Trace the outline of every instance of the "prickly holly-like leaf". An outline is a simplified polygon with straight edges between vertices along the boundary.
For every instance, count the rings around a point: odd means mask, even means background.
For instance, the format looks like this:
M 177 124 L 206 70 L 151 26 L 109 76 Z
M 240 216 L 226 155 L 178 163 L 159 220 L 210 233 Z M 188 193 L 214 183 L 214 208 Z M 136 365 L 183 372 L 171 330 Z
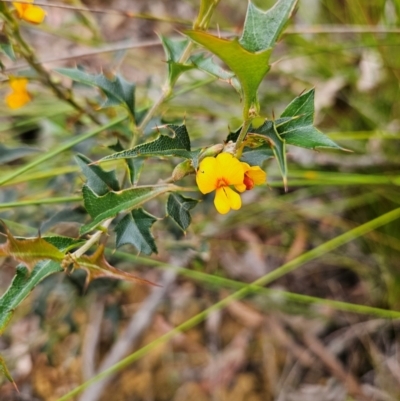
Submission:
M 141 158 L 136 158 L 132 159 L 128 158 L 124 160 L 128 168 L 129 174 L 130 184 L 134 184 L 138 181 L 142 167 L 143 167 L 144 160 Z M 125 150 L 121 144 L 119 140 L 118 140 L 116 144 L 114 145 L 109 146 L 108 148 L 115 151 L 116 152 L 120 152 Z
M 172 39 L 161 35 L 160 37 L 167 57 L 168 71 L 168 78 L 170 87 L 172 88 L 181 74 L 193 68 L 193 65 L 180 63 L 180 60 L 189 42 L 189 39 Z
M 270 69 L 269 62 L 272 49 L 266 49 L 256 53 L 248 51 L 239 42 L 237 38 L 230 40 L 217 37 L 201 31 L 185 31 L 185 34 L 193 40 L 203 46 L 208 50 L 219 57 L 235 74 L 241 85 L 243 98 L 244 108 L 243 114 L 244 119 L 248 119 L 248 114 L 251 107 L 255 107 L 258 111 L 257 90 L 262 80 Z
M 138 277 L 127 272 L 121 270 L 114 267 L 108 263 L 104 256 L 104 245 L 100 245 L 94 253 L 90 256 L 85 255 L 81 257 L 74 261 L 74 265 L 79 268 L 86 270 L 87 274 L 86 281 L 86 288 L 92 280 L 99 278 L 105 278 L 105 277 L 124 280 L 128 281 L 142 283 L 140 284 L 156 285 L 156 284 L 144 279 Z
M 15 277 L 9 287 L 0 299 L 0 335 L 3 333 L 14 312 L 17 307 L 43 279 L 52 274 L 63 271 L 59 262 L 48 260 L 38 262 L 30 274 L 28 270 L 25 266 L 19 265 L 17 268 Z
M 11 61 L 16 61 L 15 53 L 13 47 L 10 43 L 0 43 L 0 52 L 5 54 Z
M 156 140 L 138 145 L 133 148 L 112 154 L 101 159 L 97 162 L 120 159 L 132 158 L 140 156 L 158 156 L 181 157 L 188 159 L 192 157 L 190 139 L 185 125 L 167 125 L 166 128 L 170 129 L 174 134 L 174 138 L 167 135 L 160 135 Z
M 84 205 L 89 214 L 93 219 L 93 221 L 81 227 L 80 231 L 81 235 L 85 234 L 92 230 L 106 220 L 114 217 L 119 213 L 129 211 L 133 209 L 141 207 L 144 203 L 167 192 L 176 191 L 178 187 L 171 185 L 160 185 L 158 186 L 136 187 L 116 192 L 109 192 L 102 196 L 97 196 L 88 186 L 83 186 L 83 193 Z
M 177 193 L 173 193 L 169 195 L 166 207 L 167 207 L 167 213 L 180 228 L 185 232 L 189 226 L 191 222 L 190 210 L 194 208 L 198 204 L 198 200 L 193 199 L 185 197 Z
M 15 238 L 3 223 L 7 239 L 5 243 L 0 245 L 0 256 L 9 256 L 22 263 L 31 271 L 32 269 L 39 261 L 47 259 L 61 262 L 64 257 L 64 253 L 62 252 L 56 247 L 41 237 L 33 238 L 27 238 L 19 239 Z
M 116 236 L 116 246 L 118 248 L 126 244 L 131 244 L 141 253 L 148 255 L 153 253 L 157 253 L 157 248 L 153 236 L 151 232 L 151 228 L 157 218 L 148 213 L 141 208 L 140 209 L 136 209 L 129 213 L 119 222 L 115 228 Z
M 54 246 L 59 250 L 64 253 L 68 252 L 69 251 L 74 248 L 81 246 L 86 241 L 84 240 L 78 239 L 62 236 L 44 236 L 43 239 L 47 242 Z
M 57 68 L 55 71 L 70 78 L 74 81 L 101 89 L 106 97 L 105 101 L 102 105 L 103 108 L 113 106 L 122 105 L 128 110 L 132 117 L 135 117 L 135 84 L 127 82 L 124 78 L 118 75 L 114 76 L 112 80 L 102 74 L 92 75 L 78 69 L 64 68 Z
M 12 377 L 10 373 L 2 356 L 0 354 L 0 372 L 5 376 L 8 381 L 12 383 L 17 391 L 18 391 L 18 389 L 15 382 Z
M 250 128 L 249 132 L 246 137 L 246 141 L 254 139 L 257 140 L 264 138 L 269 145 L 273 152 L 277 160 L 282 176 L 284 184 L 285 190 L 287 187 L 287 174 L 286 151 L 285 140 L 283 140 L 277 131 L 276 127 L 276 123 L 274 121 L 266 120 L 263 125 L 255 129 Z
M 253 3 L 249 1 L 243 32 L 239 42 L 244 48 L 251 52 L 256 52 L 265 50 L 274 46 L 284 28 L 291 16 L 298 0 L 278 0 L 271 9 L 264 11 L 257 8 Z
M 93 162 L 84 155 L 77 155 L 75 158 L 77 163 L 86 177 L 87 179 L 86 185 L 90 187 L 95 193 L 99 195 L 103 195 L 111 190 L 116 191 L 120 190 L 119 184 L 114 171 L 107 172 L 103 170 L 99 165 L 89 164 Z
M 191 57 L 191 62 L 199 69 L 223 81 L 227 82 L 234 87 L 234 88 L 240 95 L 241 91 L 240 84 L 234 73 L 226 70 L 221 67 L 215 63 L 212 57 L 208 57 L 203 53 L 199 53 L 201 54 L 196 54 Z
M 277 130 L 280 136 L 285 140 L 287 144 L 311 149 L 326 148 L 342 150 L 346 150 L 338 145 L 325 135 L 313 126 L 314 114 L 314 89 L 311 89 L 294 99 L 287 107 L 281 115 L 281 123 L 277 124 Z M 283 121 L 282 118 L 289 118 Z
M 260 168 L 265 161 L 273 157 L 274 157 L 274 153 L 269 145 L 265 144 L 255 149 L 248 148 L 244 148 L 242 155 L 240 158 L 240 160 L 247 163 L 252 166 L 260 166 Z
M 26 146 L 22 147 L 14 148 L 9 148 L 1 144 L 0 145 L 0 164 L 4 164 L 16 160 L 25 156 L 30 156 L 28 155 L 34 154 L 40 151 L 41 150 Z

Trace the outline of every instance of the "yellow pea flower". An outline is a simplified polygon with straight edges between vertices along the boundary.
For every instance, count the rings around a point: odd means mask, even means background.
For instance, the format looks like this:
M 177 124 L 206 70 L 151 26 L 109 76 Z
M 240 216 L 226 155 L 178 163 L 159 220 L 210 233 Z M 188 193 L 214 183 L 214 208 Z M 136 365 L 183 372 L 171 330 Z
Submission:
M 16 10 L 19 18 L 26 21 L 34 24 L 38 24 L 42 23 L 46 15 L 46 13 L 41 7 L 30 4 L 15 2 L 12 3 Z M 33 3 L 35 0 L 24 0 L 28 3 Z
M 31 97 L 26 88 L 29 81 L 25 78 L 18 78 L 10 77 L 9 83 L 12 91 L 6 96 L 5 100 L 8 107 L 12 109 L 16 109 L 23 106 L 31 100 Z
M 214 157 L 205 157 L 200 163 L 196 176 L 196 181 L 200 191 L 205 194 L 216 191 L 214 202 L 215 207 L 219 213 L 224 214 L 228 213 L 231 209 L 236 210 L 240 209 L 241 205 L 241 196 L 230 187 L 234 186 L 237 191 L 241 192 L 252 189 L 256 185 L 260 185 L 266 181 L 266 173 L 257 166 L 251 166 L 245 162 L 241 162 L 235 157 L 228 153 L 221 153 Z
M 239 192 L 243 192 L 246 190 L 251 190 L 256 185 L 260 185 L 266 182 L 266 173 L 258 166 L 251 166 L 244 162 L 240 162 L 244 170 L 244 178 L 243 183 L 239 186 L 234 186 Z
M 214 157 L 205 157 L 200 163 L 196 176 L 196 181 L 200 191 L 205 194 L 216 191 L 214 202 L 215 207 L 219 213 L 224 214 L 228 213 L 230 209 L 237 210 L 241 208 L 241 199 L 239 194 L 229 187 L 242 184 L 244 179 L 244 170 L 239 160 L 229 153 L 221 153 Z

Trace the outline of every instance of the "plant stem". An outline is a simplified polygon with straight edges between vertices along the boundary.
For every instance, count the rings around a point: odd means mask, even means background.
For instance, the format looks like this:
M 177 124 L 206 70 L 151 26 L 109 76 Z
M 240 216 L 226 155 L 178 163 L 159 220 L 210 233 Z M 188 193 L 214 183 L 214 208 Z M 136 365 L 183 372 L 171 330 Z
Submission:
M 250 127 L 252 120 L 252 118 L 249 118 L 245 120 L 243 124 L 237 140 L 235 146 L 235 150 L 237 151 L 245 138 L 249 127 Z
M 76 259 L 81 257 L 87 251 L 96 243 L 98 242 L 101 237 L 104 233 L 104 232 L 109 226 L 114 218 L 110 218 L 102 223 L 102 228 L 106 229 L 104 230 L 99 230 L 94 233 L 86 243 L 79 248 L 74 252 L 73 252 L 71 256 Z
M 141 123 L 138 127 L 138 133 L 142 133 L 147 124 L 158 110 L 162 103 L 170 96 L 172 92 L 172 88 L 170 82 L 167 80 L 164 85 L 161 93 L 159 97 L 152 106 L 146 114 Z M 182 54 L 178 62 L 179 63 L 184 64 L 189 58 L 192 50 L 194 46 L 193 42 L 189 42 Z

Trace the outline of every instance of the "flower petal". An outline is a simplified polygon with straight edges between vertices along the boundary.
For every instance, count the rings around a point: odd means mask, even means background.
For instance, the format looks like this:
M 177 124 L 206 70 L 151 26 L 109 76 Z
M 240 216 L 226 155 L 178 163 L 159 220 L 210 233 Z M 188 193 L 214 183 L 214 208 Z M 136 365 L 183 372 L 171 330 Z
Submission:
M 246 173 L 247 176 L 253 181 L 255 185 L 259 185 L 265 183 L 267 175 L 260 167 L 256 166 L 252 166 Z
M 222 189 L 224 189 L 226 196 L 228 199 L 230 206 L 233 210 L 237 210 L 241 208 L 242 204 L 240 195 L 234 191 L 229 187 L 225 187 Z
M 25 78 L 20 78 L 10 77 L 9 84 L 11 88 L 14 92 L 17 92 L 26 91 L 26 87 L 28 83 L 28 80 Z
M 227 153 L 220 153 L 216 158 L 218 165 L 218 176 L 223 179 L 230 185 L 235 185 L 239 184 L 243 182 L 244 172 L 241 164 L 238 159 L 231 154 Z
M 242 193 L 242 192 L 246 191 L 247 188 L 245 184 L 244 183 L 240 183 L 242 184 L 235 185 L 235 188 L 237 191 Z
M 26 10 L 22 18 L 26 21 L 34 24 L 38 24 L 42 23 L 46 15 L 46 13 L 42 8 L 38 6 L 30 5 Z
M 31 98 L 27 91 L 16 91 L 18 92 L 13 92 L 7 95 L 5 99 L 7 106 L 12 109 L 16 109 L 22 107 L 31 100 Z
M 229 199 L 228 198 L 226 194 L 225 189 L 229 187 L 221 187 L 216 190 L 216 194 L 214 200 L 214 204 L 217 210 L 220 214 L 225 214 L 229 212 L 231 208 Z
M 36 24 L 40 24 L 45 19 L 46 13 L 41 7 L 30 4 L 26 4 L 17 2 L 12 3 L 16 10 L 19 18 L 32 23 Z M 35 0 L 25 0 L 25 2 L 33 3 Z
M 218 172 L 216 159 L 213 157 L 205 157 L 200 163 L 198 170 L 196 174 L 196 182 L 198 186 L 200 191 L 204 194 L 211 192 L 217 188 Z

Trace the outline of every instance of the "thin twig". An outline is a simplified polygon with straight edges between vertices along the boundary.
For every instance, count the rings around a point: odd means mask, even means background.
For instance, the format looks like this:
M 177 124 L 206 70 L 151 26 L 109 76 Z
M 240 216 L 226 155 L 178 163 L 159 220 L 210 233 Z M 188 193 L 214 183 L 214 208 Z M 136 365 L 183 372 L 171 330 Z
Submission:
M 100 336 L 100 328 L 103 317 L 104 307 L 104 303 L 100 299 L 92 303 L 89 314 L 89 320 L 87 328 L 85 332 L 83 341 L 82 350 L 82 373 L 84 380 L 88 380 L 90 378 L 95 374 L 96 368 L 96 352 Z
M 80 7 L 62 4 L 40 2 L 36 1 L 35 5 L 43 7 L 52 8 L 64 9 L 73 11 L 86 12 L 106 14 L 111 14 L 123 16 L 129 18 L 133 18 L 149 20 L 156 21 L 189 25 L 191 24 L 191 21 L 181 19 L 177 18 L 167 17 L 160 17 L 145 13 L 137 13 L 130 11 L 124 10 L 120 10 L 104 8 L 96 8 Z M 26 4 L 30 4 L 29 2 L 22 0 L 17 3 Z M 16 2 L 13 0 L 2 0 L 7 3 L 11 3 Z
M 126 40 L 124 41 L 97 49 L 82 53 L 73 54 L 68 56 L 56 58 L 40 60 L 35 60 L 35 64 L 49 64 L 61 62 L 93 56 L 105 53 L 116 52 L 138 48 L 152 47 L 157 46 L 161 46 L 161 42 L 157 39 L 158 40 L 151 40 L 135 43 L 129 44 Z M 8 73 L 15 70 L 24 69 L 29 65 L 25 64 L 18 64 L 1 71 L 4 73 Z

